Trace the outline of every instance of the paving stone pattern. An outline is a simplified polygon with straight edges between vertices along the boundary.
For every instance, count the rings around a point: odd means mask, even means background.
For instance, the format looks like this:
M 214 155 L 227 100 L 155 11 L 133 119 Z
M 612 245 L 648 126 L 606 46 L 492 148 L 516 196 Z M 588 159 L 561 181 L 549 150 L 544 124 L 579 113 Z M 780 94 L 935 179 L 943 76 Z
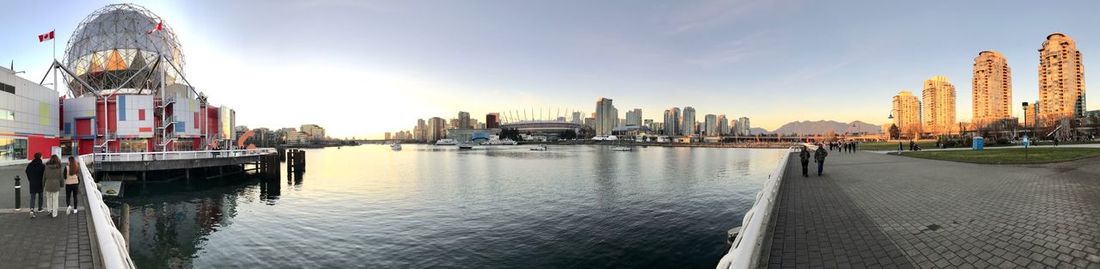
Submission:
M 797 158 L 792 158 L 785 173 L 767 267 L 775 268 L 1100 268 L 1100 159 L 1095 158 L 1060 164 L 1019 166 L 970 164 L 867 153 L 846 154 L 833 151 L 826 160 L 825 176 L 802 177 Z
M 27 209 L 28 197 L 25 178 L 22 172 L 23 166 L 16 167 L 0 167 L 0 182 L 4 182 L 5 189 L 0 189 L 0 197 L 6 202 L 0 202 L 0 268 L 64 268 L 69 269 L 94 268 L 91 245 L 91 237 L 88 232 L 87 218 L 83 209 L 88 201 L 81 190 L 81 210 L 78 214 L 66 215 L 62 207 L 56 218 L 52 218 L 45 212 L 39 212 L 37 218 L 32 219 Z M 24 192 L 22 196 L 22 211 L 14 212 L 14 197 L 11 178 L 16 174 L 24 178 Z M 59 196 L 58 204 L 64 206 L 65 200 L 63 191 Z

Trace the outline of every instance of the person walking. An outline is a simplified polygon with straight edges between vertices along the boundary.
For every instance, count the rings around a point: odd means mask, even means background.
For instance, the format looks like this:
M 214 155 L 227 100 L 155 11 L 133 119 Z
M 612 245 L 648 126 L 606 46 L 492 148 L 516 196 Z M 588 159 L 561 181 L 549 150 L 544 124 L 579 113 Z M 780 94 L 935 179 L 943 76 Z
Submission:
M 68 164 L 66 176 L 64 182 L 65 186 L 66 202 L 67 207 L 66 214 L 76 213 L 78 212 L 79 186 L 80 169 L 74 157 L 70 156 L 68 159 L 69 164 Z
M 821 176 L 823 171 L 823 164 L 825 159 L 828 154 L 828 151 L 820 147 L 818 147 L 818 148 L 815 152 L 814 157 L 816 162 L 818 166 L 818 176 Z
M 27 166 L 25 170 L 28 182 L 28 187 L 30 203 L 27 205 L 32 218 L 36 217 L 35 205 L 37 201 L 37 212 L 43 212 L 43 206 L 43 174 L 46 167 L 41 159 L 42 155 L 41 153 L 34 153 L 34 159 Z
M 57 213 L 59 193 L 64 183 L 66 171 L 66 167 L 61 164 L 60 159 L 57 155 L 52 155 L 46 164 L 46 168 L 43 177 L 43 189 L 45 194 L 47 211 L 50 212 L 51 217 L 56 217 Z
M 810 154 L 806 146 L 802 146 L 801 151 L 799 154 L 800 160 L 801 161 L 802 173 L 804 177 L 808 177 L 808 165 L 810 157 Z

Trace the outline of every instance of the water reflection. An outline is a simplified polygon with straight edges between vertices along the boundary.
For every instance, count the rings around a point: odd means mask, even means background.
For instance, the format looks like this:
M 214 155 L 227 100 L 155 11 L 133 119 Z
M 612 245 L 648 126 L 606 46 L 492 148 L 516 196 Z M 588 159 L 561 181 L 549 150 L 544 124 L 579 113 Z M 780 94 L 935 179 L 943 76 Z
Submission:
M 260 176 L 239 174 L 216 179 L 193 180 L 189 183 L 183 182 L 153 184 L 142 187 L 139 191 L 130 191 L 125 198 L 108 200 L 107 202 L 118 219 L 120 229 L 128 228 L 128 233 L 123 233 L 128 237 L 131 257 L 139 268 L 189 268 L 194 267 L 192 260 L 197 257 L 205 245 L 209 235 L 232 224 L 233 218 L 238 215 L 238 204 L 259 202 L 269 206 L 275 206 L 282 195 L 282 182 L 277 179 L 266 179 Z M 296 184 L 300 186 L 303 173 L 292 173 Z M 121 212 L 128 209 L 127 213 Z
M 197 268 L 556 268 L 711 268 L 724 251 L 724 233 L 739 221 L 768 172 L 773 169 L 778 154 L 771 151 L 648 147 L 629 152 L 615 152 L 604 146 L 552 146 L 549 152 L 530 151 L 525 146 L 505 146 L 465 151 L 422 145 L 406 145 L 404 151 L 393 151 L 382 145 L 308 150 L 310 184 L 304 184 L 304 173 L 281 170 L 286 174 L 273 182 L 248 177 L 231 180 L 192 180 L 206 185 L 151 187 L 146 194 L 115 201 L 115 209 L 129 203 L 131 253 L 140 268 L 192 267 Z

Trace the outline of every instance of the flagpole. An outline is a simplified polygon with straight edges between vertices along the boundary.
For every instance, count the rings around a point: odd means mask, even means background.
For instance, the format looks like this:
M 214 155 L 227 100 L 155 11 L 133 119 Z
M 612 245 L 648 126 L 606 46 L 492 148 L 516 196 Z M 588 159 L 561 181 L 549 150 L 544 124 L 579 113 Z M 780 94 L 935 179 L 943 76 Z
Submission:
M 52 47 L 52 58 L 51 66 L 52 66 L 54 62 L 58 62 L 56 60 L 56 39 L 54 38 L 53 37 L 55 30 L 52 30 L 50 33 L 51 37 Z M 52 67 L 54 82 L 54 89 L 56 93 L 58 90 L 57 69 L 56 65 L 53 69 Z

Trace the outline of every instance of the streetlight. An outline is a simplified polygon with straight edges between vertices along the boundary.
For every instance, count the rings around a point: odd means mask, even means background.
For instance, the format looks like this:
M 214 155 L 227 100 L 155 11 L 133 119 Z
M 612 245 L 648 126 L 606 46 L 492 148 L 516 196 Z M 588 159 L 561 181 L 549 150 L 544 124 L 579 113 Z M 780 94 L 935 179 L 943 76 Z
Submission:
M 1022 142 L 1025 149 L 1025 160 L 1028 160 L 1029 156 L 1028 151 L 1029 145 L 1028 136 L 1024 135 Z M 1026 102 L 1022 102 L 1024 123 L 1026 127 L 1027 114 L 1027 111 L 1029 103 L 1025 101 Z M 1035 118 L 1031 120 L 1035 121 Z

